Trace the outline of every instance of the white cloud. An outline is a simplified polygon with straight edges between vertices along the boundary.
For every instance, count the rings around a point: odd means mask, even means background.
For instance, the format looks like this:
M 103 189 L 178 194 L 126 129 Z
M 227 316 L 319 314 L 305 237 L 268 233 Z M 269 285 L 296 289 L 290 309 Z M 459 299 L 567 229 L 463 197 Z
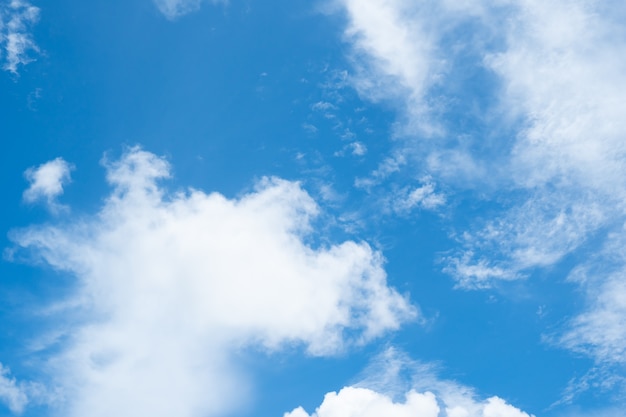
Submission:
M 428 14 L 428 7 L 422 7 L 418 3 L 401 0 L 376 0 L 365 2 L 357 0 L 339 0 L 347 15 L 349 23 L 344 36 L 352 44 L 356 75 L 351 79 L 359 92 L 374 101 L 400 98 L 409 102 L 409 111 L 415 118 L 422 118 L 428 106 L 424 98 L 427 91 L 434 81 L 439 70 L 439 63 L 435 57 L 433 33 L 428 26 L 428 20 L 421 17 Z M 427 127 L 427 123 L 420 123 L 422 128 Z
M 28 398 L 24 388 L 17 383 L 15 379 L 10 377 L 10 370 L 0 363 L 0 402 L 2 402 L 14 413 L 18 414 L 23 411 L 28 402 Z
M 206 0 L 153 0 L 158 9 L 167 19 L 173 20 L 183 15 L 194 12 L 199 10 L 202 4 Z M 212 3 L 225 3 L 227 0 L 211 0 Z
M 439 408 L 435 396 L 431 393 L 422 394 L 412 391 L 406 394 L 406 401 L 402 403 L 394 403 L 389 397 L 365 388 L 345 387 L 338 393 L 332 392 L 327 394 L 317 411 L 310 416 L 301 407 L 285 415 L 285 417 L 374 417 L 382 416 L 397 417 L 408 417 L 418 415 L 422 417 L 439 417 Z
M 313 355 L 331 355 L 355 344 L 364 343 L 416 317 L 416 309 L 387 285 L 382 256 L 364 243 L 309 244 L 314 237 L 312 222 L 320 208 L 297 183 L 265 177 L 253 191 L 236 199 L 194 190 L 168 195 L 157 182 L 170 175 L 167 161 L 134 147 L 117 162 L 107 163 L 107 178 L 114 190 L 98 214 L 70 225 L 33 227 L 13 232 L 12 238 L 19 246 L 31 250 L 54 268 L 77 276 L 75 302 L 81 306 L 75 313 L 82 324 L 73 329 L 61 353 L 49 360 L 49 368 L 67 398 L 66 416 L 134 416 L 141 415 L 190 417 L 212 415 L 246 401 L 246 383 L 231 360 L 237 351 L 251 345 L 275 351 L 290 345 L 303 346 Z
M 446 200 L 444 195 L 435 191 L 435 184 L 433 183 L 431 178 L 426 178 L 422 181 L 422 185 L 418 187 L 408 188 L 403 189 L 391 202 L 394 210 L 399 213 L 407 213 L 417 208 L 429 210 L 434 210 L 445 204 Z
M 596 359 L 597 363 L 605 365 L 626 363 L 626 329 L 623 324 L 626 316 L 626 226 L 621 230 L 613 232 L 605 244 L 603 249 L 590 259 L 577 267 L 570 275 L 569 280 L 578 283 L 585 291 L 587 295 L 587 303 L 585 311 L 572 319 L 566 332 L 556 338 L 556 342 L 572 350 L 585 353 Z M 602 374 L 602 380 L 609 380 L 606 376 Z
M 477 226 L 475 231 L 463 233 L 458 240 L 463 248 L 457 256 L 449 258 L 450 264 L 446 270 L 456 277 L 460 286 L 465 288 L 480 287 L 488 287 L 493 280 L 523 278 L 534 268 L 550 266 L 558 262 L 567 254 L 580 247 L 590 235 L 607 221 L 606 208 L 599 202 L 595 202 L 592 195 L 587 196 L 577 195 L 578 199 L 573 199 L 570 193 L 543 193 L 537 192 L 529 200 L 505 210 L 500 216 Z
M 351 150 L 351 151 L 354 156 L 364 156 L 367 152 L 367 147 L 362 142 L 356 141 L 348 145 Z
M 11 0 L 9 3 L 0 5 L 0 47 L 3 51 L 4 55 L 4 59 L 3 69 L 18 75 L 18 69 L 19 65 L 25 65 L 35 60 L 30 56 L 31 52 L 40 52 L 32 37 L 32 26 L 38 22 L 40 9 L 23 0 Z
M 378 79 L 391 79 L 392 88 L 374 88 L 377 94 L 400 101 L 409 125 L 416 126 L 427 121 L 443 126 L 435 117 L 446 109 L 429 109 L 432 100 L 446 104 L 455 98 L 445 96 L 447 89 L 435 95 L 431 87 L 442 84 L 462 85 L 461 81 L 453 78 L 455 65 L 471 66 L 456 71 L 488 70 L 501 79 L 500 108 L 485 110 L 497 113 L 510 124 L 503 132 L 501 122 L 489 127 L 507 142 L 506 146 L 491 144 L 487 138 L 474 138 L 464 132 L 448 132 L 462 136 L 462 141 L 421 139 L 419 144 L 403 145 L 384 161 L 404 159 L 404 169 L 427 168 L 436 179 L 456 185 L 471 182 L 471 187 L 500 187 L 518 192 L 511 203 L 488 227 L 496 241 L 491 244 L 502 249 L 486 255 L 502 259 L 497 269 L 512 269 L 505 276 L 522 276 L 518 270 L 552 264 L 577 247 L 609 219 L 621 214 L 626 187 L 617 186 L 626 173 L 624 138 L 626 127 L 620 105 L 626 98 L 626 62 L 622 58 L 626 51 L 626 33 L 620 20 L 625 10 L 616 3 L 606 5 L 591 1 L 524 1 L 420 2 L 419 6 L 404 0 L 381 0 L 364 5 L 350 0 L 339 0 L 349 18 L 347 38 L 361 59 L 356 65 L 358 85 L 376 85 Z M 489 239 L 480 229 L 467 242 L 468 252 L 482 254 L 481 246 Z M 466 48 L 483 57 L 481 62 L 457 62 L 458 51 Z M 461 28 L 475 42 L 450 44 L 446 39 Z M 368 187 L 386 178 L 376 170 L 370 178 L 358 180 L 357 185 Z M 511 121 L 521 121 L 524 127 L 516 133 Z M 526 214 L 525 209 L 530 207 L 538 218 Z M 545 240 L 545 230 L 552 234 Z M 485 150 L 490 156 L 484 161 Z
M 368 189 L 381 183 L 391 175 L 401 170 L 407 163 L 407 159 L 403 154 L 399 153 L 388 157 L 378 164 L 377 169 L 372 172 L 369 177 L 361 178 L 357 178 L 355 181 L 355 187 L 360 188 Z
M 33 203 L 40 201 L 44 201 L 50 209 L 56 210 L 62 207 L 56 201 L 57 197 L 63 193 L 63 188 L 71 179 L 71 171 L 74 167 L 61 158 L 57 158 L 38 166 L 27 169 L 24 174 L 30 184 L 29 188 L 24 191 L 23 196 L 24 202 Z
M 503 91 L 504 105 L 513 113 L 519 114 L 528 119 L 528 127 L 519 136 L 513 150 L 514 174 L 519 183 L 530 188 L 556 182 L 561 186 L 571 185 L 589 187 L 599 191 L 614 191 L 615 181 L 625 173 L 624 158 L 626 154 L 623 139 L 626 129 L 626 122 L 622 116 L 620 103 L 626 98 L 626 61 L 620 58 L 626 53 L 626 33 L 621 24 L 617 3 L 603 11 L 600 3 L 588 1 L 562 1 L 546 2 L 525 0 L 507 28 L 507 47 L 505 51 L 487 56 L 487 63 L 501 78 L 505 84 Z
M 525 192 L 525 201 L 518 200 L 483 229 L 466 235 L 467 251 L 461 256 L 472 261 L 456 263 L 462 266 L 486 265 L 503 274 L 493 274 L 485 278 L 473 274 L 473 268 L 455 269 L 460 282 L 472 286 L 484 280 L 525 276 L 528 269 L 553 265 L 593 238 L 604 237 L 604 229 L 621 236 L 624 232 L 618 225 L 624 221 L 624 198 L 626 191 L 623 181 L 626 171 L 626 123 L 619 103 L 626 101 L 626 32 L 621 24 L 625 9 L 621 3 L 614 2 L 607 4 L 591 1 L 562 1 L 546 2 L 527 0 L 517 6 L 504 27 L 506 47 L 499 53 L 486 53 L 486 64 L 503 80 L 502 105 L 508 115 L 523 120 L 524 128 L 516 135 L 510 154 L 500 156 L 509 163 L 508 175 L 516 188 Z M 620 330 L 623 313 L 614 295 L 620 293 L 626 279 L 623 273 L 616 273 L 604 264 L 593 269 L 593 285 L 582 285 L 592 301 L 588 310 L 572 322 L 573 328 L 561 342 L 569 348 L 586 352 L 601 362 L 622 361 L 626 339 Z M 615 246 L 610 244 L 600 255 L 593 247 L 591 253 L 577 255 L 583 265 L 599 256 L 604 259 L 622 258 Z
M 472 390 L 457 383 L 438 379 L 429 367 L 411 361 L 393 349 L 389 349 L 376 359 L 370 370 L 366 371 L 367 375 L 366 379 L 355 386 L 345 387 L 339 391 L 326 394 L 321 405 L 310 415 L 301 406 L 283 415 L 286 417 L 375 417 L 380 416 L 405 417 L 531 417 L 530 415 L 512 406 L 497 396 L 484 400 L 477 400 Z M 406 371 L 412 372 L 411 381 L 402 383 L 400 375 Z M 400 392 L 405 385 L 411 386 L 407 391 Z
M 350 143 L 346 145 L 340 150 L 334 153 L 334 156 L 341 157 L 345 155 L 346 151 L 349 151 L 351 155 L 359 157 L 365 156 L 367 153 L 367 146 L 361 142 L 356 141 Z
M 366 3 L 349 0 L 337 0 L 349 18 L 345 35 L 357 58 L 354 69 L 357 90 L 372 100 L 391 99 L 400 109 L 399 120 L 410 128 L 399 132 L 413 140 L 399 142 L 369 178 L 359 179 L 355 185 L 368 188 L 392 180 L 390 174 L 397 171 L 428 172 L 437 183 L 475 191 L 480 201 L 491 200 L 489 219 L 475 221 L 466 231 L 458 233 L 459 251 L 448 259 L 446 270 L 456 278 L 459 287 L 484 289 L 496 281 L 528 278 L 536 268 L 549 268 L 576 252 L 578 281 L 588 298 L 586 309 L 572 320 L 564 334 L 554 339 L 564 347 L 588 354 L 600 364 L 623 364 L 626 356 L 626 334 L 623 330 L 626 290 L 626 258 L 612 241 L 626 241 L 625 221 L 626 125 L 623 108 L 626 98 L 626 30 L 623 23 L 626 12 L 624 2 L 585 0 L 526 0 L 415 2 L 400 0 L 380 0 Z M 468 106 L 487 96 L 491 101 L 470 120 L 485 127 L 480 132 L 466 131 L 445 122 L 446 107 L 465 99 Z M 474 97 L 462 76 L 473 71 L 491 77 Z M 432 138 L 417 128 L 425 124 L 442 127 Z M 459 60 L 459 51 L 471 52 L 471 59 Z M 466 112 L 451 114 L 456 119 Z M 395 189 L 407 190 L 405 183 Z
M 498 397 L 490 398 L 481 404 L 477 404 L 478 413 L 462 406 L 443 403 L 443 410 L 439 405 L 441 401 L 432 392 L 419 393 L 413 390 L 407 393 L 404 402 L 395 402 L 387 396 L 366 388 L 345 387 L 337 393 L 333 392 L 327 394 L 319 408 L 314 413 L 310 415 L 301 407 L 283 415 L 286 417 L 376 417 L 380 416 L 401 417 L 530 417 L 528 414 L 508 404 Z
M 319 101 L 311 105 L 311 109 L 317 111 L 325 113 L 331 110 L 337 110 L 337 106 L 329 102 L 323 101 Z
M 571 327 L 560 340 L 563 345 L 573 350 L 587 353 L 601 362 L 626 363 L 626 330 L 623 325 L 624 317 L 626 317 L 626 271 L 622 270 L 610 277 L 597 288 L 587 288 L 592 296 L 588 310 L 575 317 L 570 324 Z

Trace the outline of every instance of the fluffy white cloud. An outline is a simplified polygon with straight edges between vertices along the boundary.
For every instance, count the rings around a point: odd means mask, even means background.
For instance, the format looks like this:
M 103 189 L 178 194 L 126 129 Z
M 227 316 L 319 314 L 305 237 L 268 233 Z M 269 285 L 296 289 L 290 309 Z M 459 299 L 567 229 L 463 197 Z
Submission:
M 420 393 L 412 390 L 407 393 L 404 402 L 395 402 L 388 396 L 366 388 L 346 387 L 337 393 L 333 392 L 327 394 L 319 408 L 314 413 L 310 415 L 301 407 L 283 415 L 286 417 L 376 417 L 380 416 L 399 417 L 524 417 L 530 417 L 528 414 L 508 404 L 503 400 L 497 397 L 491 398 L 480 404 L 476 404 L 472 409 L 478 409 L 478 413 L 462 406 L 443 403 L 443 409 L 440 408 L 441 399 L 438 400 L 432 392 Z
M 395 403 L 387 396 L 365 388 L 345 387 L 338 393 L 332 392 L 327 394 L 317 411 L 311 415 L 307 414 L 301 407 L 289 413 L 285 413 L 284 417 L 373 417 L 381 416 L 400 417 L 409 417 L 417 415 L 421 417 L 439 417 L 439 408 L 435 396 L 431 393 L 420 394 L 414 391 L 407 393 L 405 403 Z
M 4 60 L 3 68 L 17 75 L 19 65 L 25 65 L 34 60 L 29 54 L 32 52 L 39 52 L 38 48 L 32 37 L 31 31 L 34 24 L 38 22 L 40 9 L 23 0 L 12 0 L 5 4 L 0 4 L 0 47 L 4 53 L 3 62 Z
M 173 20 L 183 15 L 199 10 L 204 0 L 153 0 L 159 10 L 167 19 Z M 210 0 L 214 3 L 221 3 L 226 2 L 226 0 Z
M 33 227 L 12 233 L 15 244 L 31 250 L 54 268 L 77 276 L 76 296 L 71 304 L 80 306 L 73 312 L 81 322 L 67 334 L 70 341 L 49 363 L 50 370 L 65 392 L 67 416 L 134 416 L 138 415 L 191 417 L 210 415 L 245 400 L 245 384 L 232 365 L 232 353 L 251 344 L 272 351 L 293 345 L 302 345 L 313 355 L 334 354 L 352 344 L 364 343 L 416 316 L 416 309 L 403 297 L 387 286 L 382 257 L 365 243 L 350 242 L 313 244 L 313 220 L 320 208 L 297 183 L 271 178 L 261 180 L 254 191 L 235 199 L 194 189 L 169 195 L 157 183 L 170 175 L 167 161 L 134 147 L 117 162 L 107 163 L 107 178 L 114 190 L 98 214 L 68 225 Z
M 53 210 L 60 208 L 56 200 L 63 192 L 64 185 L 71 180 L 71 170 L 74 168 L 62 158 L 57 158 L 38 166 L 27 169 L 24 174 L 26 178 L 30 183 L 29 188 L 24 191 L 23 196 L 24 202 L 33 203 L 43 201 Z
M 530 417 L 530 415 L 507 403 L 499 397 L 492 397 L 483 401 L 477 400 L 472 390 L 457 383 L 438 379 L 429 367 L 423 366 L 409 360 L 393 349 L 389 349 L 376 359 L 365 380 L 356 386 L 345 387 L 339 391 L 326 394 L 321 405 L 310 415 L 301 406 L 283 415 L 286 417 L 375 417 L 379 416 L 402 417 Z M 407 370 L 413 373 L 411 383 L 412 387 L 402 394 L 399 393 L 403 384 L 400 377 L 400 373 Z
M 0 363 L 0 402 L 2 402 L 14 413 L 21 413 L 24 409 L 28 402 L 28 398 L 24 388 L 17 383 L 15 379 L 10 377 L 10 371 Z

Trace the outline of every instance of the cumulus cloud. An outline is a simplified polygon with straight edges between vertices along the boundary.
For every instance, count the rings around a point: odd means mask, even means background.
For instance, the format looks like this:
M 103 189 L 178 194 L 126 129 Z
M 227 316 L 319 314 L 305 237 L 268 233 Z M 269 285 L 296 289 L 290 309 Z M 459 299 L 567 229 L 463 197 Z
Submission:
M 327 394 L 319 408 L 311 416 L 302 409 L 298 408 L 291 412 L 284 415 L 284 417 L 331 417 L 335 416 L 354 417 L 374 417 L 378 416 L 401 417 L 407 417 L 417 415 L 425 417 L 438 417 L 439 409 L 435 396 L 431 393 L 420 394 L 414 391 L 407 393 L 405 403 L 395 403 L 388 397 L 371 390 L 363 388 L 347 387 L 337 393 L 333 392 Z
M 57 210 L 62 207 L 58 204 L 56 200 L 63 192 L 63 188 L 71 179 L 71 171 L 74 167 L 61 158 L 57 158 L 38 166 L 27 169 L 24 174 L 30 184 L 29 188 L 24 191 L 23 196 L 24 201 L 28 203 L 34 203 L 42 201 L 47 204 L 50 209 Z
M 367 377 L 360 383 L 354 386 L 345 387 L 339 391 L 326 394 L 321 404 L 312 414 L 307 413 L 301 406 L 283 415 L 286 417 L 375 417 L 380 416 L 405 417 L 531 417 L 530 415 L 507 403 L 499 397 L 492 397 L 485 400 L 478 400 L 472 390 L 454 382 L 438 379 L 430 367 L 411 361 L 394 349 L 389 349 L 376 359 L 370 369 L 366 371 Z M 412 372 L 411 381 L 402 382 L 400 374 L 406 371 Z M 408 391 L 400 393 L 403 387 L 409 387 Z
M 153 0 L 158 9 L 167 19 L 173 20 L 183 15 L 199 10 L 204 0 Z M 227 0 L 210 0 L 214 3 L 223 3 Z
M 71 224 L 32 227 L 13 232 L 12 239 L 19 246 L 30 251 L 56 269 L 76 276 L 76 293 L 71 304 L 80 306 L 70 312 L 82 323 L 71 330 L 61 352 L 49 360 L 50 371 L 67 398 L 65 416 L 134 416 L 138 415 L 191 417 L 213 415 L 245 400 L 245 381 L 234 368 L 232 354 L 249 346 L 274 351 L 290 346 L 303 346 L 311 355 L 330 355 L 398 328 L 403 321 L 415 318 L 417 313 L 405 298 L 387 285 L 381 254 L 372 250 L 366 243 L 349 241 L 338 244 L 321 243 L 314 245 L 313 220 L 321 209 L 297 183 L 274 178 L 261 179 L 254 190 L 236 199 L 192 189 L 169 195 L 158 183 L 171 175 L 168 161 L 138 148 L 132 148 L 118 161 L 106 162 L 107 179 L 114 189 L 99 213 Z
M 20 386 L 15 379 L 10 377 L 10 370 L 0 363 L 0 401 L 4 403 L 8 407 L 11 412 L 18 414 L 23 411 L 28 402 L 28 398 L 23 386 Z
M 432 392 L 420 393 L 412 390 L 407 393 L 404 402 L 395 402 L 386 395 L 365 388 L 345 387 L 337 393 L 333 392 L 326 394 L 322 403 L 314 413 L 310 415 L 301 407 L 283 415 L 286 417 L 376 417 L 380 416 L 401 417 L 530 417 L 528 414 L 508 404 L 498 397 L 493 397 L 478 405 L 478 413 L 472 412 L 461 406 L 443 403 L 441 408 L 436 396 Z
M 14 74 L 18 74 L 18 66 L 25 65 L 33 61 L 32 54 L 40 51 L 33 39 L 32 34 L 32 27 L 38 22 L 39 18 L 40 9 L 23 0 L 12 0 L 4 4 L 0 4 L 0 48 L 3 52 L 4 69 Z

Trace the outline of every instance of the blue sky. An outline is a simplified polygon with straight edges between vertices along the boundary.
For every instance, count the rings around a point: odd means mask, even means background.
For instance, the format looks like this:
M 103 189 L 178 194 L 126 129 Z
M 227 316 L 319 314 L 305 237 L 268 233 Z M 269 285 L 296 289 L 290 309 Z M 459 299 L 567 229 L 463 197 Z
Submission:
M 621 416 L 626 400 L 626 259 L 625 248 L 626 101 L 626 7 L 616 1 L 570 0 L 466 0 L 345 0 L 283 1 L 137 0 L 104 2 L 0 0 L 0 125 L 3 204 L 0 219 L 3 255 L 0 265 L 0 415 L 44 416 L 317 417 L 554 417 Z

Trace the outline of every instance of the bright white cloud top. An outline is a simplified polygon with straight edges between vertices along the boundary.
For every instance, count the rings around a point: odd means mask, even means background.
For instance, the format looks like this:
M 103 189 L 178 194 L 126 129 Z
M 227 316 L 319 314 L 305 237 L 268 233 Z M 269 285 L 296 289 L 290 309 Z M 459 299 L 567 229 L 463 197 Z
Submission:
M 402 417 L 533 417 L 497 397 L 493 397 L 480 401 L 472 389 L 455 382 L 439 379 L 431 367 L 413 361 L 394 349 L 388 349 L 373 360 L 366 371 L 364 380 L 353 386 L 344 387 L 337 392 L 326 393 L 320 406 L 310 415 L 301 406 L 283 415 L 285 417 L 375 417 L 379 416 Z M 408 373 L 409 378 L 401 376 Z
M 387 396 L 366 388 L 346 387 L 337 393 L 333 392 L 327 394 L 319 408 L 311 415 L 300 407 L 291 412 L 285 414 L 284 417 L 376 417 L 380 416 L 399 417 L 443 417 L 530 417 L 529 415 L 508 404 L 501 399 L 496 397 L 490 398 L 482 404 L 472 404 L 469 408 L 459 405 L 445 403 L 441 405 L 436 396 L 430 392 L 420 393 L 412 390 L 407 393 L 404 402 L 395 402 Z
M 416 317 L 416 310 L 405 297 L 387 286 L 382 256 L 366 244 L 348 241 L 338 245 L 323 243 L 313 246 L 305 242 L 314 234 L 312 222 L 320 208 L 298 183 L 272 178 L 261 179 L 254 191 L 232 201 L 219 194 L 192 190 L 169 195 L 157 182 L 171 174 L 167 161 L 139 148 L 132 148 L 118 161 L 107 163 L 107 178 L 114 190 L 98 214 L 67 225 L 34 227 L 15 232 L 12 239 L 20 246 L 31 250 L 56 269 L 74 274 L 78 282 L 73 304 L 83 319 L 70 336 L 71 341 L 51 363 L 59 384 L 65 389 L 68 416 L 134 416 L 138 415 L 190 417 L 212 415 L 242 401 L 242 388 L 229 353 L 250 345 L 260 345 L 272 352 L 293 345 L 303 345 L 311 355 L 333 355 L 352 345 L 362 344 Z

